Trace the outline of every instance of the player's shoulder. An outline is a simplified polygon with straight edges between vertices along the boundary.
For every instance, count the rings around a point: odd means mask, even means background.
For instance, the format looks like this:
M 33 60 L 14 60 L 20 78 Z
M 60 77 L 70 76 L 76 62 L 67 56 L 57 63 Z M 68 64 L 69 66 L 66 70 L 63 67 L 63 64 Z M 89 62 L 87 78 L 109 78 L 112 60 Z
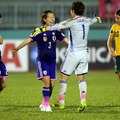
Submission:
M 43 26 L 39 27 L 38 27 L 33 30 L 30 36 L 35 36 L 41 33 L 46 31 L 46 28 Z
M 112 28 L 115 28 L 120 26 L 116 23 L 115 22 L 112 26 Z

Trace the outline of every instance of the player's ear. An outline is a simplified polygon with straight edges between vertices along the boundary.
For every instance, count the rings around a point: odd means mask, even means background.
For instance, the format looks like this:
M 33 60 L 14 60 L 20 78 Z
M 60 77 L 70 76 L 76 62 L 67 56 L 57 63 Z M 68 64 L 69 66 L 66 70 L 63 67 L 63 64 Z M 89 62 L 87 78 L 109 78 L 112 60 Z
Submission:
M 46 19 L 44 17 L 43 21 L 46 23 Z

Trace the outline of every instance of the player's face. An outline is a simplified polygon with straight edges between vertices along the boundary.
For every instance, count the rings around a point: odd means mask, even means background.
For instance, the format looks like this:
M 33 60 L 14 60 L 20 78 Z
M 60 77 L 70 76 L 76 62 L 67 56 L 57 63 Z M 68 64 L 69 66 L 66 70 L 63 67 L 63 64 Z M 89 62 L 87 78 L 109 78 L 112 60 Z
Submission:
M 47 26 L 51 25 L 55 23 L 55 17 L 53 13 L 49 13 L 48 12 L 47 17 L 45 20 Z
M 120 24 L 120 16 L 119 15 L 115 15 L 115 19 L 116 23 Z

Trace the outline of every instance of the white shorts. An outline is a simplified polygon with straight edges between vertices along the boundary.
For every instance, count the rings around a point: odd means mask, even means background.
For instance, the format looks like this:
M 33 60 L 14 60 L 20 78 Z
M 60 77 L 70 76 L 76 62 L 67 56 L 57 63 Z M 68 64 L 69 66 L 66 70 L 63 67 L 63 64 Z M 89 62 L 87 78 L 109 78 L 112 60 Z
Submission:
M 70 75 L 75 69 L 75 74 L 77 75 L 86 74 L 88 71 L 88 61 L 89 55 L 88 57 L 89 53 L 86 51 L 88 50 L 81 50 L 78 52 L 67 52 L 66 57 L 65 55 L 65 59 L 61 66 L 61 72 L 67 75 Z

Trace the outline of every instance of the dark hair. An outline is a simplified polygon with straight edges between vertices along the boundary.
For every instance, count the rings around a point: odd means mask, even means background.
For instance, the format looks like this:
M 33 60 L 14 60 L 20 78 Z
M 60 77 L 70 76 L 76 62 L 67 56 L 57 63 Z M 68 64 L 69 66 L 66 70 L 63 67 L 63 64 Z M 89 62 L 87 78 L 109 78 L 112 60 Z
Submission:
M 116 15 L 120 16 L 120 8 L 118 11 L 117 9 Z
M 106 0 L 105 3 L 106 4 L 111 4 L 112 6 L 113 2 L 112 0 Z
M 2 18 L 2 15 L 0 13 L 0 18 Z
M 85 9 L 85 5 L 80 1 L 76 1 L 78 2 L 73 2 L 71 6 L 71 9 L 74 10 L 75 14 L 78 15 L 83 15 Z
M 44 19 L 46 19 L 49 12 L 50 13 L 55 14 L 50 10 L 45 10 L 42 14 L 41 18 L 41 22 L 44 26 L 46 23 L 45 21 L 44 23 Z

